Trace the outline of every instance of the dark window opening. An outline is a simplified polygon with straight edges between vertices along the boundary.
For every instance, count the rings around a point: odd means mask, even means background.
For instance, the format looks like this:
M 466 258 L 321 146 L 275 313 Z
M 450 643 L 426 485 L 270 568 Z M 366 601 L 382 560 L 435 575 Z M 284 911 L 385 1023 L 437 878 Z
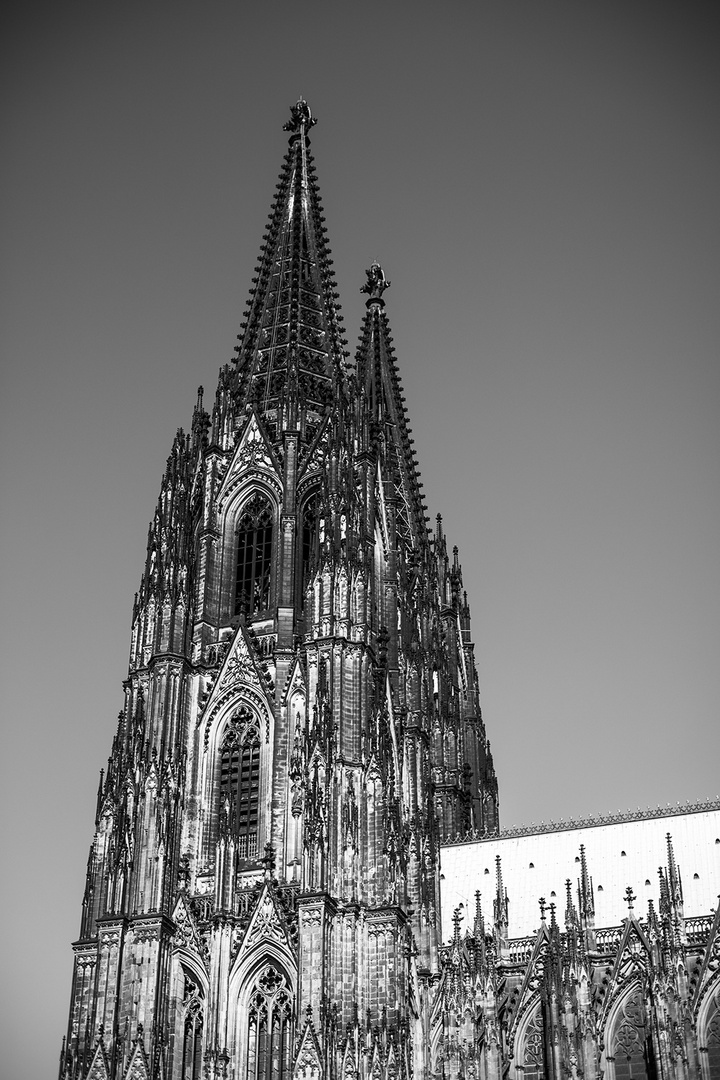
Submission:
M 203 1026 L 201 1014 L 192 1014 L 186 1019 L 184 1032 L 183 1067 L 182 1080 L 201 1080 L 202 1076 L 201 1066 L 202 1062 L 202 1036 Z
M 311 496 L 306 502 L 303 508 L 302 529 L 302 576 L 305 585 L 317 560 L 318 550 L 318 501 L 317 496 Z
M 243 858 L 256 858 L 258 853 L 259 791 L 260 765 L 260 739 L 257 724 L 249 710 L 243 708 L 234 720 L 223 741 L 221 752 L 220 779 L 220 816 L 230 834 L 236 838 L 238 857 Z
M 305 594 L 312 575 L 317 566 L 319 551 L 319 500 L 317 494 L 313 494 L 306 501 L 302 509 L 301 530 L 301 561 L 299 578 L 300 582 L 300 599 L 301 607 L 304 603 Z
M 257 493 L 245 506 L 238 524 L 236 585 L 234 614 L 254 615 L 267 609 L 270 603 L 270 580 L 272 549 L 272 509 L 268 499 Z
M 188 973 L 184 971 L 185 979 L 183 1005 L 185 1009 L 185 1017 L 183 1029 L 181 1080 L 202 1080 L 203 996 L 200 987 Z

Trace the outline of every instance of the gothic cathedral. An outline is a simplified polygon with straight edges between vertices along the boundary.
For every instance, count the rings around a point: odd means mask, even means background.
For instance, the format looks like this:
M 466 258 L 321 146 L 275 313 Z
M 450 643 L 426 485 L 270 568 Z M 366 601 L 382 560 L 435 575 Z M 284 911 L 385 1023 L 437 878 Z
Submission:
M 383 296 L 389 284 L 377 263 L 367 273 L 364 320 L 354 363 L 348 360 L 309 138 L 315 120 L 302 99 L 290 111 L 289 142 L 233 363 L 222 368 L 211 413 L 199 395 L 189 434 L 178 432 L 165 470 L 134 611 L 124 707 L 100 789 L 74 966 L 69 1032 L 60 1070 L 64 1080 L 114 1078 L 283 1080 L 288 1077 L 426 1077 L 440 972 L 439 845 L 446 836 L 498 830 L 498 793 L 479 706 L 468 606 L 456 550 L 449 552 L 440 522 L 430 532 Z
M 720 801 L 673 811 L 500 832 L 497 783 L 480 711 L 469 611 L 456 547 L 449 551 L 440 518 L 430 531 L 383 297 L 389 284 L 377 262 L 366 272 L 364 317 L 354 361 L 346 350 L 309 137 L 315 120 L 302 98 L 290 111 L 289 142 L 233 363 L 222 368 L 212 409 L 206 412 L 200 389 L 189 434 L 179 430 L 166 465 L 134 609 L 125 702 L 98 795 L 59 1080 L 711 1080 L 720 1078 L 720 907 L 710 907 L 719 889 Z M 668 826 L 681 831 L 692 872 L 688 911 Z M 646 890 L 647 917 L 634 914 L 634 888 L 650 888 L 660 858 L 658 908 Z M 456 904 L 443 944 L 440 898 L 442 845 L 445 899 Z M 565 899 L 564 930 L 556 917 L 556 896 Z M 616 908 L 624 886 L 628 914 Z

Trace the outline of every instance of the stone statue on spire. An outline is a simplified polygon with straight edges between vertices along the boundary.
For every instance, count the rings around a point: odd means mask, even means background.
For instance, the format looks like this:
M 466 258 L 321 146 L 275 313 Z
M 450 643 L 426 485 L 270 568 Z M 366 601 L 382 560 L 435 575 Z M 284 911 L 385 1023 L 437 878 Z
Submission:
M 390 286 L 391 282 L 386 279 L 383 271 L 380 265 L 377 261 L 373 261 L 372 265 L 366 272 L 367 279 L 360 291 L 368 295 L 368 301 L 366 302 L 381 300 L 383 292 Z
M 304 126 L 306 132 L 317 123 L 317 120 L 313 117 L 309 106 L 301 95 L 296 104 L 290 107 L 291 113 L 291 119 L 283 125 L 283 130 L 288 131 L 294 134 L 300 132 Z

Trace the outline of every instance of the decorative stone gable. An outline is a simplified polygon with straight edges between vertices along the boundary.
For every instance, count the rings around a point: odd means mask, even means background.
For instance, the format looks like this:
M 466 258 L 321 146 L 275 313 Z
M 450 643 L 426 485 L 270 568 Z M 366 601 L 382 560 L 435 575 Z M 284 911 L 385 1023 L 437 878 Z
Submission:
M 206 950 L 197 928 L 195 921 L 187 903 L 185 895 L 181 894 L 178 898 L 172 917 L 176 928 L 173 943 L 176 948 L 183 948 L 193 953 L 204 967 L 205 962 L 204 957 Z
M 296 1059 L 293 1075 L 293 1080 L 322 1080 L 324 1074 L 319 1043 L 310 1015 L 307 1015 Z
M 99 1038 L 89 1068 L 86 1080 L 110 1080 L 110 1074 L 107 1056 L 103 1040 Z
M 218 714 L 240 691 L 256 704 L 261 713 L 267 715 L 273 708 L 274 702 L 267 670 L 257 655 L 245 628 L 241 625 L 236 629 L 219 671 L 217 678 L 202 708 L 200 719 L 204 726 L 206 743 L 212 723 Z M 269 726 L 265 737 L 269 739 Z
M 294 966 L 293 947 L 284 926 L 284 915 L 277 903 L 271 885 L 266 881 L 260 893 L 256 906 L 241 942 L 236 963 L 241 964 L 246 956 L 253 951 L 261 950 L 270 943 L 285 951 L 290 964 Z
M 142 1042 L 140 1036 L 136 1041 L 123 1080 L 150 1080 L 150 1071 L 147 1056 Z
M 282 468 L 264 431 L 263 426 L 254 409 L 250 414 L 238 441 L 218 493 L 217 502 L 218 511 L 221 511 L 239 489 L 253 479 L 264 479 L 279 493 L 281 489 Z

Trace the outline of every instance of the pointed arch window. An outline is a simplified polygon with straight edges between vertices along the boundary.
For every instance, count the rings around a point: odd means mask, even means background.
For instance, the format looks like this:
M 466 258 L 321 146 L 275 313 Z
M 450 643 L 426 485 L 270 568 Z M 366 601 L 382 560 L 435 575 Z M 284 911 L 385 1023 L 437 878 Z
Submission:
M 237 564 L 234 614 L 251 616 L 267 609 L 270 603 L 270 583 L 272 548 L 273 514 L 270 500 L 257 492 L 244 507 L 239 520 L 237 536 Z
M 301 549 L 301 562 L 300 571 L 301 595 L 303 599 L 312 572 L 317 564 L 319 551 L 320 533 L 319 523 L 320 503 L 318 492 L 314 492 L 306 499 L 302 509 Z
M 222 742 L 220 758 L 220 783 L 219 787 L 221 828 L 235 837 L 239 858 L 256 858 L 258 853 L 260 753 L 260 736 L 257 721 L 249 709 L 242 708 L 233 720 Z
M 616 1019 L 613 1040 L 614 1074 L 615 1080 L 651 1080 L 655 1073 L 650 1069 L 649 1048 L 645 1025 L 643 1004 L 640 992 L 636 991 L 626 998 Z
M 185 1010 L 185 1016 L 183 1028 L 182 1070 L 181 1075 L 182 1080 L 202 1080 L 203 997 L 200 986 L 185 972 L 185 991 L 183 1003 Z
M 711 1013 L 710 1018 L 707 1024 L 705 1041 L 706 1045 L 705 1050 L 707 1059 L 706 1063 L 707 1067 L 703 1075 L 709 1078 L 720 1075 L 720 990 L 718 990 L 714 1005 L 714 1013 Z M 701 1054 L 703 1049 L 701 1046 Z
M 289 1080 L 292 1066 L 293 1022 L 293 998 L 291 989 L 286 978 L 272 963 L 267 963 L 257 975 L 249 996 L 249 1006 L 247 1010 L 247 1046 L 245 1080 Z
M 538 1006 L 526 1029 L 523 1054 L 523 1080 L 545 1080 L 546 1075 L 544 1061 L 543 1024 L 541 1005 Z

